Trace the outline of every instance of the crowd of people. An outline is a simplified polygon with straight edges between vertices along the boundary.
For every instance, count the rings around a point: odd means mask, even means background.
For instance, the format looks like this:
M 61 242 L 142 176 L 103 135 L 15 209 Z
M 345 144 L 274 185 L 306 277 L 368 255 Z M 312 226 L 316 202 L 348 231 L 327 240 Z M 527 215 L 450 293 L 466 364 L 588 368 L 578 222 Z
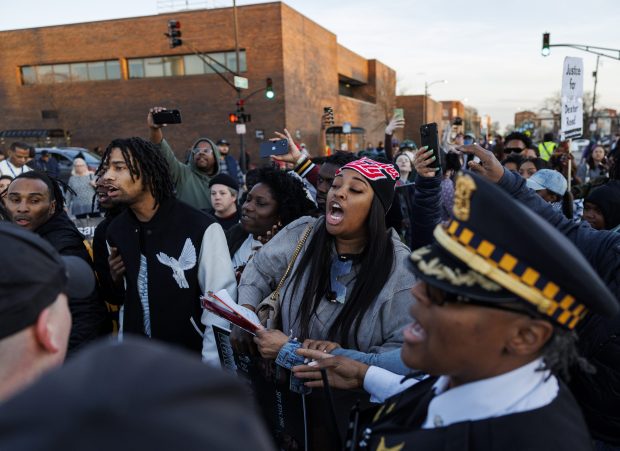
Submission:
M 330 155 L 311 158 L 285 130 L 274 138 L 288 140 L 287 154 L 271 157 L 271 165 L 243 172 L 225 139 L 196 138 L 186 161 L 180 161 L 152 115 L 164 109 L 156 106 L 147 113 L 146 137 L 114 138 L 102 153 L 101 166 L 92 174 L 83 159 L 76 157 L 67 186 L 57 182 L 58 171 L 48 153 L 33 159 L 29 144 L 13 143 L 0 165 L 0 231 L 2 263 L 0 294 L 0 450 L 27 445 L 56 450 L 95 440 L 118 448 L 111 437 L 121 431 L 126 440 L 121 449 L 180 447 L 216 449 L 489 449 L 620 449 L 620 305 L 620 139 L 608 149 L 594 141 L 577 162 L 567 141 L 556 143 L 549 134 L 536 146 L 526 134 L 516 132 L 480 142 L 474 133 L 460 131 L 436 148 L 418 147 L 411 139 L 395 140 L 405 121 L 396 116 L 386 125 L 384 141 L 358 153 L 334 150 Z M 224 290 L 258 326 L 251 333 L 204 307 L 203 296 Z M 299 434 L 286 408 L 272 415 L 274 400 L 266 402 L 256 379 L 302 403 L 304 426 Z M 213 370 L 225 361 L 220 330 L 227 331 L 238 367 L 250 367 L 252 394 L 230 373 Z M 91 244 L 79 232 L 73 219 L 103 213 Z M 30 426 L 46 410 L 75 426 L 75 438 L 60 424 Z M 105 394 L 78 403 L 74 383 Z M 68 395 L 43 399 L 48 390 Z M 132 428 L 131 416 L 145 417 Z

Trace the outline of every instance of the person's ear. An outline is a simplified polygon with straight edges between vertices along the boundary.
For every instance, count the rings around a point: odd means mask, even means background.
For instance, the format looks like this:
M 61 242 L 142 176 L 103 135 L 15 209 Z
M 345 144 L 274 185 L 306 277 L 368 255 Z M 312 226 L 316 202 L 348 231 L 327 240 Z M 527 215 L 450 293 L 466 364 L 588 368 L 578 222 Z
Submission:
M 56 206 L 56 200 L 52 200 L 50 203 L 50 206 L 48 210 L 48 214 L 51 216 L 54 214 Z
M 57 353 L 60 349 L 53 327 L 52 322 L 51 306 L 49 306 L 40 313 L 35 324 L 35 337 L 40 346 L 49 353 Z
M 539 319 L 524 318 L 516 324 L 515 333 L 509 340 L 507 344 L 507 348 L 512 354 L 521 356 L 534 355 L 538 353 L 550 339 L 553 333 L 553 326 L 547 321 Z

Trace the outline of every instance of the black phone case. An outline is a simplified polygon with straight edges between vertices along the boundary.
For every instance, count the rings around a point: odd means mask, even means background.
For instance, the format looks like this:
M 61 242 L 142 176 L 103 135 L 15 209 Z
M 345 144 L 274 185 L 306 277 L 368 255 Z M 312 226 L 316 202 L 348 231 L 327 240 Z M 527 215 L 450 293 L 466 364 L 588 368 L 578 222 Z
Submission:
M 158 125 L 167 124 L 177 124 L 181 123 L 181 115 L 179 110 L 164 110 L 153 114 L 153 122 Z
M 433 155 L 435 156 L 435 160 L 431 166 L 432 167 L 439 168 L 441 165 L 438 137 L 438 131 L 436 123 L 431 123 L 427 124 L 423 124 L 420 128 L 421 142 L 422 147 L 427 146 L 428 148 L 433 150 Z

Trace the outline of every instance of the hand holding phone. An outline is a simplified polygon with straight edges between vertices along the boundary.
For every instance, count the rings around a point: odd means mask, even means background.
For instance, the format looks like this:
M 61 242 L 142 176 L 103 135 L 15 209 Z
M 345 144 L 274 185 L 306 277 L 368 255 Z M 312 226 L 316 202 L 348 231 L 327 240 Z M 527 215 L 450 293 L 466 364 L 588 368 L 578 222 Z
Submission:
M 288 139 L 279 139 L 281 140 L 269 141 L 265 141 L 260 144 L 259 152 L 260 158 L 267 158 L 273 155 L 283 155 L 288 153 Z
M 327 126 L 332 126 L 335 124 L 334 117 L 334 112 L 332 107 L 324 107 L 324 112 L 323 116 L 324 120 L 324 125 Z
M 421 143 L 423 147 L 427 147 L 428 149 L 433 151 L 433 155 L 435 159 L 431 167 L 437 168 L 441 168 L 438 134 L 437 123 L 430 123 L 428 124 L 424 124 L 420 127 Z
M 178 124 L 182 122 L 181 115 L 179 110 L 174 109 L 172 110 L 164 110 L 156 112 L 152 114 L 153 119 L 153 123 L 157 125 L 170 124 Z

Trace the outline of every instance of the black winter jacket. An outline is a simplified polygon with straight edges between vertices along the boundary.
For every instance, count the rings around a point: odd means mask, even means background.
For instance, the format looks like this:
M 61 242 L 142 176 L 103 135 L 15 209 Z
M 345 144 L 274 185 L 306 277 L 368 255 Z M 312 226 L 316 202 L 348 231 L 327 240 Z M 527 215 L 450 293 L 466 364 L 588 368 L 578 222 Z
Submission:
M 111 332 L 111 327 L 106 308 L 99 294 L 99 290 L 97 287 L 92 294 L 85 298 L 69 298 L 69 306 L 72 316 L 72 327 L 69 340 L 69 353 L 75 352 L 78 348 L 102 335 Z M 76 256 L 83 259 L 92 267 L 92 261 L 87 249 L 84 244 L 84 238 L 66 214 L 64 212 L 55 215 L 34 231 L 51 244 L 61 255 Z

